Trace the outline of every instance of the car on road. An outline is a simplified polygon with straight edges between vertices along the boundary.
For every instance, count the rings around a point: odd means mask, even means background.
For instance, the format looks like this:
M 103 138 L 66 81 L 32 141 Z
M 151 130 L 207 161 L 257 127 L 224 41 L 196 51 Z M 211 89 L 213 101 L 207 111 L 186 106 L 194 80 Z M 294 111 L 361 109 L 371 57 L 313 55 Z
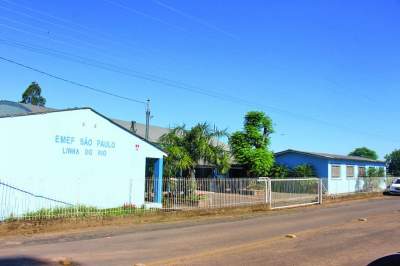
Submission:
M 387 192 L 391 194 L 399 194 L 400 196 L 400 178 L 397 178 L 393 180 L 392 184 L 388 187 L 388 191 Z

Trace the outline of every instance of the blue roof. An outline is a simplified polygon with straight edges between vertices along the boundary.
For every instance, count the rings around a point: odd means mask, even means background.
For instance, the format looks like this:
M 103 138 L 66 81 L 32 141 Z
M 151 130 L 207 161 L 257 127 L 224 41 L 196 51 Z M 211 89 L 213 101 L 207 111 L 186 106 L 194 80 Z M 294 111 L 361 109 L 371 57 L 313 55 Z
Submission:
M 364 162 L 385 163 L 385 161 L 379 160 L 375 160 L 367 158 L 356 156 L 350 156 L 331 154 L 327 153 L 311 152 L 302 151 L 290 149 L 276 153 L 275 154 L 276 157 L 290 153 L 293 153 L 305 155 L 327 159 L 342 160 L 360 161 Z

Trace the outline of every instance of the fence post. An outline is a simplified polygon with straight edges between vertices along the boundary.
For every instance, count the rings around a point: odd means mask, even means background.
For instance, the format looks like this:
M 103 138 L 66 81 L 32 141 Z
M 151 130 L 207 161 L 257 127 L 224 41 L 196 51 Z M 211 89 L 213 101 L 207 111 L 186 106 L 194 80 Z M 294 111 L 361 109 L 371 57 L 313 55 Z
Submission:
M 268 190 L 268 201 L 269 207 L 271 210 L 272 206 L 272 183 L 270 178 L 267 178 L 268 182 L 268 186 L 267 184 Z
M 268 186 L 267 179 L 263 179 L 263 180 L 265 183 L 265 204 L 269 203 L 268 202 L 268 197 L 269 199 L 268 192 Z
M 318 187 L 318 200 L 319 204 L 322 204 L 323 198 L 323 185 L 322 178 L 319 178 Z

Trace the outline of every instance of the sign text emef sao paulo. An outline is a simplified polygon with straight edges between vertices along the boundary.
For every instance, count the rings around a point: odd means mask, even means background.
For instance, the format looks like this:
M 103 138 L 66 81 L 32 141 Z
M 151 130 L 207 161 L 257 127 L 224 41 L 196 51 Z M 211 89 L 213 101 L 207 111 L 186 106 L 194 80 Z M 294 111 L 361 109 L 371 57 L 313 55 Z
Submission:
M 112 150 L 116 148 L 116 144 L 114 141 L 99 139 L 95 139 L 87 137 L 75 138 L 77 137 L 62 135 L 56 135 L 54 139 L 56 144 L 63 145 L 62 150 L 62 154 L 67 155 L 78 155 L 82 154 L 86 156 L 99 156 L 104 157 L 108 155 L 108 151 Z

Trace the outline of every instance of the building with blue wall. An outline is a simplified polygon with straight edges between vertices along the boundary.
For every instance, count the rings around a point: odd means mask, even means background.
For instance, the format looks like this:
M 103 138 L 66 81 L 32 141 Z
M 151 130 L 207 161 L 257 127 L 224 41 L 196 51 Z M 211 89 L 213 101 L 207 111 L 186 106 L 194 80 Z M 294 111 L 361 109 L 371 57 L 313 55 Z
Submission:
M 291 168 L 305 164 L 311 165 L 314 169 L 316 176 L 323 179 L 323 183 L 328 192 L 332 194 L 357 192 L 364 182 L 363 179 L 367 174 L 369 168 L 381 168 L 386 176 L 386 165 L 385 161 L 374 160 L 366 158 L 354 156 L 347 156 L 324 153 L 308 152 L 289 149 L 275 154 L 276 163 Z M 383 183 L 379 185 L 384 187 L 387 185 Z
M 43 110 L 39 112 L 22 112 L 0 116 L 0 181 L 36 195 L 66 203 L 93 206 L 99 208 L 110 208 L 119 207 L 127 204 L 139 207 L 147 204 L 153 207 L 157 206 L 161 207 L 162 199 L 162 189 L 163 157 L 167 155 L 157 146 L 147 141 L 103 115 L 90 108 L 76 108 L 61 110 Z M 145 177 L 146 162 L 150 159 L 154 161 L 154 182 L 151 186 L 154 192 L 154 199 L 152 203 L 145 202 Z M 34 211 L 36 207 L 31 205 L 28 211 Z M 25 204 L 27 200 L 21 199 Z

